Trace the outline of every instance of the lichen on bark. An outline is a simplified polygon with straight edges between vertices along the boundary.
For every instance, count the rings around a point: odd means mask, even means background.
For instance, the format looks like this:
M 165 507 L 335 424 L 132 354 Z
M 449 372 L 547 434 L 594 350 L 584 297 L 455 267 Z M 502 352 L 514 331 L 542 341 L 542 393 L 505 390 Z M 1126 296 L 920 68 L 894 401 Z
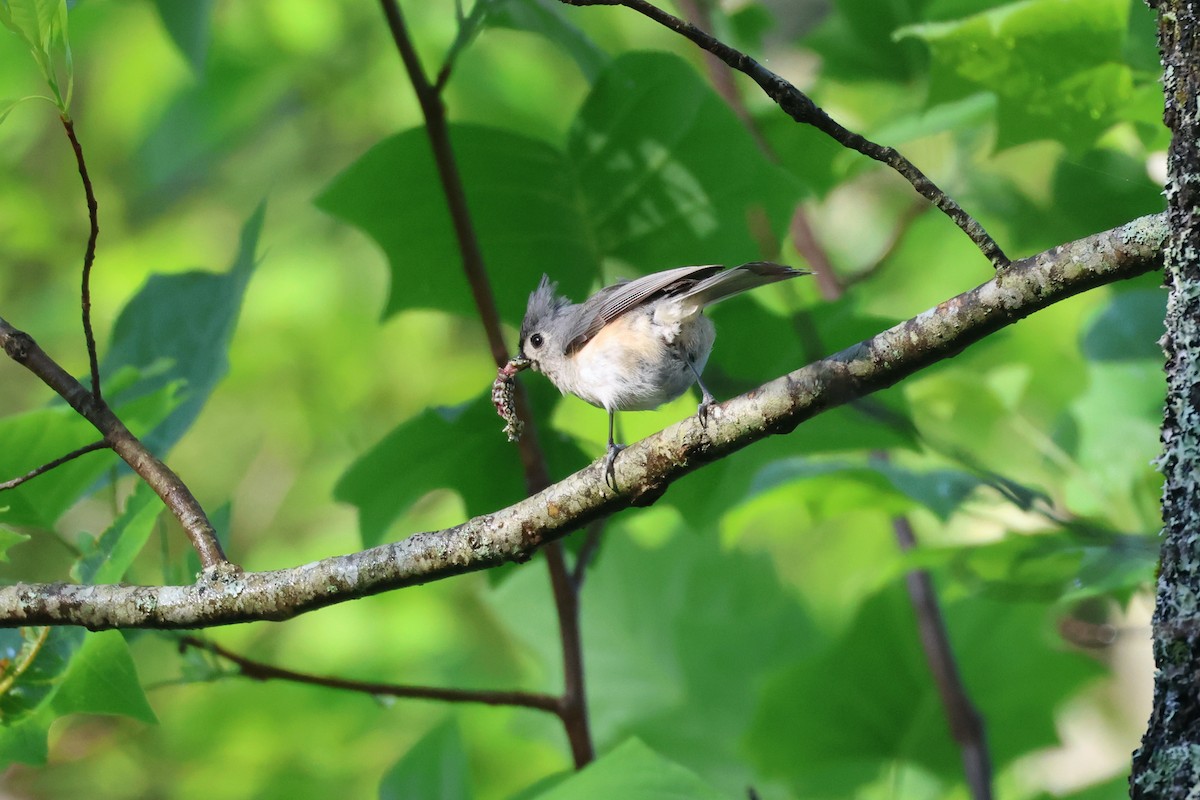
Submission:
M 1193 2 L 1166 0 L 1153 4 L 1159 11 L 1159 37 L 1164 69 L 1165 122 L 1172 131 L 1167 188 L 1169 237 L 1165 249 L 1165 279 L 1169 292 L 1163 347 L 1166 359 L 1167 392 L 1161 438 L 1163 449 L 1159 464 L 1164 478 L 1162 507 L 1164 524 L 1153 631 L 1153 649 L 1157 667 L 1152 714 L 1140 748 L 1134 755 L 1130 786 L 1132 798 L 1192 798 L 1200 785 L 1200 119 L 1197 115 L 1197 99 L 1200 89 L 1200 12 Z

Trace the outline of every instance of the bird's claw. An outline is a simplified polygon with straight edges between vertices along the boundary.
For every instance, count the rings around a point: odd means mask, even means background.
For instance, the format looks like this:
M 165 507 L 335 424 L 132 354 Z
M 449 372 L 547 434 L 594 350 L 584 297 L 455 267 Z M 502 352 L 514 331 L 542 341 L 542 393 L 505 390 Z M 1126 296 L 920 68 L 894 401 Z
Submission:
M 697 415 L 701 424 L 702 428 L 707 428 L 711 408 L 716 404 L 716 400 L 711 394 L 705 393 L 700 404 L 698 406 Z
M 604 472 L 606 481 L 616 492 L 615 462 L 617 454 L 625 449 L 625 445 L 610 443 L 604 461 Z

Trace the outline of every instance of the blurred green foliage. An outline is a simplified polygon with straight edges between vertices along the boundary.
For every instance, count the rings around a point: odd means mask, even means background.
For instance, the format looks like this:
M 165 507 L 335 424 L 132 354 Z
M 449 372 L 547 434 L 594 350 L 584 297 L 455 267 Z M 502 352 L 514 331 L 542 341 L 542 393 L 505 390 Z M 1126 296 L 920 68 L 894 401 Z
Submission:
M 241 680 L 213 656 L 179 652 L 173 634 L 28 630 L 3 632 L 0 750 L 7 792 L 37 797 L 443 797 L 448 798 L 735 797 L 752 785 L 762 798 L 965 798 L 958 758 L 921 653 L 901 575 L 914 566 L 933 572 L 966 681 L 988 723 L 1001 798 L 1116 797 L 1143 719 L 1120 700 L 1134 690 L 1115 646 L 1087 651 L 1060 633 L 1074 623 L 1125 626 L 1152 576 L 1158 518 L 1157 431 L 1164 388 L 1157 346 L 1164 300 L 1154 275 L 1059 304 L 900 385 L 688 475 L 654 507 L 610 519 L 582 592 L 582 630 L 597 763 L 574 775 L 560 724 L 537 711 L 373 699 L 315 687 Z M 156 446 L 210 510 L 233 558 L 250 570 L 287 566 L 458 522 L 520 499 L 520 467 L 486 399 L 494 369 L 466 284 L 419 112 L 377 6 L 312 1 L 91 3 L 71 4 L 69 41 L 0 31 L 0 206 L 0 313 L 78 375 L 86 372 L 77 287 L 88 221 L 74 159 L 52 106 L 3 101 L 47 93 L 45 66 L 74 69 L 70 108 L 99 198 L 101 234 L 91 289 L 107 392 L 129 426 Z M 989 279 L 988 263 L 940 213 L 911 214 L 912 189 L 895 175 L 790 120 L 745 80 L 737 83 L 768 154 L 714 91 L 693 45 L 624 8 L 569 8 L 548 0 L 481 0 L 463 11 L 450 1 L 402 4 L 428 72 L 454 58 L 444 93 L 455 149 L 503 320 L 519 324 L 525 296 L 544 271 L 577 300 L 605 280 L 677 265 L 773 258 L 799 264 L 789 219 L 802 206 L 839 277 L 866 275 L 835 302 L 819 298 L 813 281 L 771 287 L 713 310 L 721 335 L 708 372 L 720 397 L 746 390 Z M 713 8 L 717 32 L 800 86 L 846 126 L 901 150 L 979 219 L 1014 258 L 1162 209 L 1157 173 L 1165 144 L 1152 13 L 1135 0 L 833 0 Z M 283 624 L 253 624 L 211 633 L 226 646 L 297 670 L 400 683 L 558 692 L 563 670 L 549 581 L 537 558 L 528 564 L 348 603 Z M 4 580 L 187 581 L 186 538 L 108 453 L 93 453 L 0 497 Z M 0 361 L 0 481 L 97 438 L 27 372 Z M 563 476 L 603 450 L 605 415 L 526 376 L 554 476 Z M 67 32 L 65 2 L 0 0 L 14 19 Z M 694 397 L 621 419 L 630 441 L 694 412 Z M 909 517 L 923 546 L 904 555 L 891 536 L 894 515 Z M 1046 751 L 1065 737 L 1068 754 L 1051 763 Z M 1091 720 L 1086 744 L 1070 723 Z

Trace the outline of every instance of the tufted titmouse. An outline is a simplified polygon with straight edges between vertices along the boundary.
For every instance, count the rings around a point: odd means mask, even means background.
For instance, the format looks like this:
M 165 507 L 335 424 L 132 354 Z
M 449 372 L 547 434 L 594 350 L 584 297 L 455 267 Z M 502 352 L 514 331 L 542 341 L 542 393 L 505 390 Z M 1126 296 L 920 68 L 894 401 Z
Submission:
M 649 410 L 677 398 L 696 382 L 704 395 L 697 412 L 703 425 L 715 400 L 700 378 L 716 337 L 713 323 L 702 314 L 703 309 L 719 300 L 763 285 L 810 273 L 768 262 L 752 262 L 726 270 L 722 265 L 688 266 L 659 272 L 604 288 L 579 305 L 556 295 L 556 285 L 545 276 L 530 297 L 521 329 L 518 357 L 500 372 L 503 377 L 527 366 L 544 373 L 561 392 L 573 394 L 609 413 L 608 450 L 605 461 L 606 473 L 611 476 L 617 453 L 624 447 L 614 442 L 614 417 L 617 410 Z

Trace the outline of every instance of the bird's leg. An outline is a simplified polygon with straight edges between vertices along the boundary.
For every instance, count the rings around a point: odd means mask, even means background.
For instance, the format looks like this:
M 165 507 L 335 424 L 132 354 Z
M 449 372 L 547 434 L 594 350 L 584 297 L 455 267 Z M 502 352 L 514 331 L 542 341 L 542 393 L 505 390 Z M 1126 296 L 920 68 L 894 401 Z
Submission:
M 702 381 L 700 374 L 696 369 L 692 361 L 688 358 L 687 363 L 693 374 L 702 392 L 702 400 L 697 409 L 697 414 L 701 423 L 702 427 L 707 427 L 709 410 L 716 402 L 715 398 Z
M 604 463 L 606 480 L 616 491 L 615 464 L 615 460 L 618 453 L 626 446 L 615 443 L 614 438 L 615 411 L 609 409 L 608 444 L 608 448 Z

